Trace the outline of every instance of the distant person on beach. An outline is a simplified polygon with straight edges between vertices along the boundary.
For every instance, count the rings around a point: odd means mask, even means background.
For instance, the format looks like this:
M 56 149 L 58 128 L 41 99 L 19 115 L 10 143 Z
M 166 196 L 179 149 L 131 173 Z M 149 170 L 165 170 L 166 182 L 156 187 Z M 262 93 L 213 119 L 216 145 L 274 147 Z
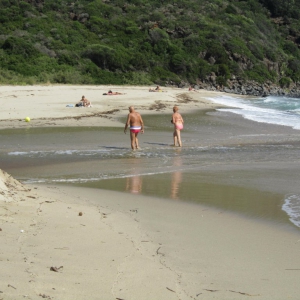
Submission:
M 174 141 L 174 145 L 172 146 L 177 146 L 182 147 L 181 136 L 180 132 L 183 128 L 183 125 L 184 121 L 180 113 L 178 113 L 178 108 L 179 107 L 175 106 L 173 108 L 173 113 L 171 122 L 174 124 L 174 131 L 173 135 Z
M 89 100 L 83 95 L 80 101 L 74 106 L 79 107 L 87 107 L 91 106 L 91 104 Z
M 125 93 L 115 92 L 111 91 L 113 90 L 109 90 L 107 94 L 108 95 L 122 95 Z
M 133 106 L 130 106 L 129 108 L 129 112 L 125 126 L 124 131 L 125 135 L 128 127 L 129 126 L 130 127 L 130 131 L 131 147 L 134 150 L 139 149 L 138 139 L 137 137 L 139 132 L 144 133 L 144 124 L 141 115 L 137 112 L 135 110 Z
M 191 85 L 188 90 L 191 91 L 196 91 Z
M 163 90 L 159 87 L 161 86 L 157 86 L 156 88 L 151 88 L 150 87 L 149 92 L 160 92 Z

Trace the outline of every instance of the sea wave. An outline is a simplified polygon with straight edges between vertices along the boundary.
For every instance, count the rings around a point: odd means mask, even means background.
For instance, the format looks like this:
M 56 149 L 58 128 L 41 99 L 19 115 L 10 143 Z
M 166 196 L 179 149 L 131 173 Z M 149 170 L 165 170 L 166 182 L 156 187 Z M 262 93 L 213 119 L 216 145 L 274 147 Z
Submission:
M 227 106 L 229 108 L 222 108 L 217 110 L 238 114 L 241 115 L 245 118 L 256 122 L 280 125 L 294 128 L 300 130 L 300 118 L 299 114 L 300 104 L 300 99 L 294 98 L 280 97 L 254 98 L 242 98 L 226 96 L 220 96 L 222 97 L 208 98 L 213 102 Z
M 300 195 L 298 194 L 294 194 L 286 197 L 284 203 L 282 207 L 282 210 L 286 212 L 289 217 L 289 219 L 292 223 L 298 227 L 300 227 Z
M 131 174 L 101 174 L 100 173 L 98 177 L 82 178 L 75 177 L 73 178 L 33 178 L 26 180 L 21 181 L 25 184 L 48 183 L 46 184 L 57 183 L 72 183 L 77 184 L 91 182 L 97 182 L 95 181 L 114 179 L 128 178 L 144 176 L 148 176 L 162 174 L 172 173 L 175 170 L 171 169 L 169 169 L 162 171 L 146 172 Z M 184 171 L 181 169 L 177 169 L 177 171 Z
M 108 153 L 112 151 L 106 150 L 52 150 L 54 151 L 48 150 L 50 151 L 26 151 L 28 152 L 22 151 L 17 151 L 9 152 L 8 155 L 17 156 L 36 156 L 55 155 L 71 155 L 75 154 L 82 155 L 92 155 L 100 153 Z

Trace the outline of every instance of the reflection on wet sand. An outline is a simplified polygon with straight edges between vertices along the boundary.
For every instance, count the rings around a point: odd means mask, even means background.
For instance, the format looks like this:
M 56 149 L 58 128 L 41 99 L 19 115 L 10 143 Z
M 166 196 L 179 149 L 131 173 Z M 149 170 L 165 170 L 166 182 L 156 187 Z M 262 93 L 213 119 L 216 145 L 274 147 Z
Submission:
M 178 195 L 180 186 L 180 184 L 182 181 L 182 171 L 180 170 L 176 170 L 172 173 L 171 186 L 171 198 L 174 199 L 178 200 L 179 199 Z M 177 168 L 182 166 L 182 161 L 181 156 L 178 155 L 174 157 L 173 163 L 173 167 Z M 180 152 L 181 149 L 177 151 Z
M 126 191 L 129 191 L 130 193 L 139 194 L 142 192 L 142 176 L 139 175 L 140 171 L 139 167 L 138 169 L 139 163 L 140 162 L 136 159 L 132 159 L 131 161 L 131 165 L 133 166 L 131 174 L 131 176 L 127 178 L 126 183 Z

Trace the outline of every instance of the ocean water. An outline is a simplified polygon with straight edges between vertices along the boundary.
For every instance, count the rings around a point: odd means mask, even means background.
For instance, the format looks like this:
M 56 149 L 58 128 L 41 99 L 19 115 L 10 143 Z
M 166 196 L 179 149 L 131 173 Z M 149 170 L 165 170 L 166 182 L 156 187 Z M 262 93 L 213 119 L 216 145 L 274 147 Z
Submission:
M 1 145 L 0 154 L 0 167 L 25 183 L 67 184 L 99 189 L 106 189 L 135 194 L 149 195 L 173 201 L 184 201 L 216 208 L 221 211 L 228 210 L 252 218 L 300 228 L 300 189 L 299 185 L 300 163 L 300 131 L 291 128 L 298 128 L 300 121 L 297 111 L 299 104 L 296 99 L 289 99 L 290 103 L 284 104 L 284 98 L 243 98 L 222 97 L 213 100 L 231 107 L 217 111 L 198 111 L 184 116 L 186 126 L 182 132 L 183 148 L 172 147 L 172 127 L 169 114 L 162 113 L 154 116 L 143 116 L 146 126 L 145 135 L 139 135 L 142 151 L 132 151 L 129 147 L 129 135 L 125 135 L 122 128 L 98 128 L 92 127 L 70 128 L 31 128 L 28 124 L 22 129 L 0 130 Z M 237 114 L 258 123 L 246 125 Z M 273 123 L 277 125 L 285 125 L 288 130 L 281 131 L 269 124 Z M 285 124 L 275 122 L 282 115 L 286 117 Z M 293 115 L 295 122 L 288 119 L 287 115 Z M 260 125 L 264 122 L 268 128 Z
M 237 97 L 223 96 L 216 98 L 210 98 L 211 101 L 229 106 L 231 108 L 221 109 L 221 111 L 225 111 L 241 115 L 245 118 L 251 120 L 258 122 L 265 123 L 287 126 L 296 129 L 300 130 L 300 98 L 284 97 L 275 96 L 261 97 L 247 97 L 243 98 Z
M 281 96 L 255 97 L 247 97 L 243 98 L 239 97 L 222 96 L 217 98 L 211 98 L 210 101 L 228 106 L 231 108 L 218 109 L 220 110 L 218 111 L 229 112 L 240 115 L 247 119 L 258 122 L 286 126 L 300 131 L 300 99 L 291 97 Z M 297 226 L 300 227 L 300 195 L 294 194 L 286 197 L 282 208 L 288 215 L 290 217 L 290 221 Z

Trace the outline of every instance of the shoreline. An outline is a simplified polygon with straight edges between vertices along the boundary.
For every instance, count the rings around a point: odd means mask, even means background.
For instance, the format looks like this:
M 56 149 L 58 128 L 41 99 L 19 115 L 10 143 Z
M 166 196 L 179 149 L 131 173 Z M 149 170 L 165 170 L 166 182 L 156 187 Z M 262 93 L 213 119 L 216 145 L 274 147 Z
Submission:
M 281 226 L 264 221 L 241 216 L 226 209 L 197 204 L 128 193 L 89 188 L 57 185 L 22 184 L 0 169 L 0 234 L 1 242 L 0 299 L 41 299 L 99 299 L 99 294 L 104 299 L 201 299 L 243 299 L 248 296 L 265 300 L 298 299 L 300 236 L 299 229 L 292 226 Z M 223 93 L 210 91 L 190 92 L 167 87 L 162 93 L 149 93 L 147 87 L 90 86 L 86 89 L 81 86 L 36 86 L 27 87 L 0 87 L 0 98 L 7 99 L 0 114 L 0 125 L 1 129 L 91 126 L 124 127 L 118 119 L 126 116 L 129 105 L 134 105 L 141 114 L 171 114 L 173 105 L 178 104 L 182 113 L 190 113 L 196 110 L 214 110 L 222 106 L 210 102 L 205 98 L 219 96 Z M 280 142 L 299 142 L 297 131 L 278 125 L 263 125 L 235 116 L 218 113 L 214 119 L 219 125 L 213 128 L 212 119 L 207 118 L 203 121 L 202 146 L 220 145 L 266 144 Z M 268 160 L 255 162 L 235 161 L 224 165 L 216 164 L 204 166 L 201 170 L 208 181 L 226 183 L 228 179 L 228 171 L 236 171 L 236 180 L 240 186 L 258 186 L 262 189 L 272 191 L 299 185 L 296 177 L 285 187 L 284 175 L 291 173 L 298 175 L 297 156 L 286 165 L 282 160 L 274 166 L 269 164 Z M 93 108 L 65 107 L 75 99 L 79 99 L 83 94 L 92 102 Z M 102 96 L 108 89 L 127 93 L 119 96 Z M 251 168 L 261 170 L 261 177 L 252 177 Z M 277 167 L 280 172 L 269 174 L 271 169 Z M 27 115 L 32 119 L 28 124 L 23 120 Z M 159 134 L 156 141 L 163 141 L 165 137 Z M 215 167 L 219 174 L 217 179 L 213 171 Z M 223 131 L 218 131 L 219 126 L 225 127 Z M 92 169 L 94 163 L 92 159 L 89 163 Z M 124 146 L 123 139 L 118 145 Z M 231 140 L 227 141 L 229 131 Z
M 5 191 L 6 205 L 9 209 L 5 215 L 1 214 L 1 234 L 3 242 L 1 249 L 2 267 L 0 273 L 1 283 L 0 287 L 1 295 L 6 299 L 25 297 L 29 299 L 47 298 L 56 299 L 99 299 L 99 294 L 106 299 L 152 299 L 156 297 L 163 299 L 196 299 L 200 294 L 207 299 L 239 299 L 243 296 L 254 296 L 263 299 L 281 299 L 285 297 L 296 300 L 299 292 L 296 287 L 299 280 L 299 274 L 295 270 L 300 262 L 299 253 L 299 232 L 291 227 L 285 228 L 271 225 L 267 222 L 249 220 L 229 212 L 200 205 L 187 204 L 138 195 L 134 195 L 102 190 L 50 185 L 22 185 L 3 172 L 0 181 L 9 184 L 10 188 Z

